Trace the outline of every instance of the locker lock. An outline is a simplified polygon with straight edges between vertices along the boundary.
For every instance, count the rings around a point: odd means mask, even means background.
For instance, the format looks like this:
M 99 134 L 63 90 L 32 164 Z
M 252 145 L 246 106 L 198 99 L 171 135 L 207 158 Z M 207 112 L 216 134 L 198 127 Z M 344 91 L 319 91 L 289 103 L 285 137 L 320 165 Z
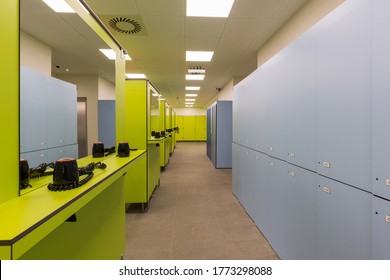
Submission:
M 386 185 L 389 186 L 390 186 L 390 179 L 386 179 Z

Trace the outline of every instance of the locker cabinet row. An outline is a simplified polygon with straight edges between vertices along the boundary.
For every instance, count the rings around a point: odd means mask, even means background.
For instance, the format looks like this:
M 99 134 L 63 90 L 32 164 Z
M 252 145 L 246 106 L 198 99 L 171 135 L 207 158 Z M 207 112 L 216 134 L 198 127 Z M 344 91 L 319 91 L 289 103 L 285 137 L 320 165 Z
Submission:
M 388 76 L 390 61 L 390 39 L 382 34 L 390 32 L 390 20 L 384 12 L 390 10 L 390 2 L 383 0 L 377 1 L 364 0 L 360 1 L 346 1 L 330 14 L 302 35 L 241 82 L 234 87 L 233 102 L 233 141 L 239 144 L 299 166 L 325 176 L 385 198 L 390 199 L 390 133 L 388 129 L 388 110 L 390 83 Z
M 176 135 L 176 141 L 206 141 L 206 116 L 201 115 L 193 116 L 187 116 L 178 115 L 176 118 L 176 124 L 179 129 L 178 133 Z
M 20 74 L 20 149 L 21 153 L 72 145 L 77 143 L 77 94 L 75 85 L 47 76 L 24 67 L 21 67 Z
M 386 241 L 390 232 L 390 201 L 376 197 L 367 192 L 322 176 L 311 171 L 272 157 L 241 145 L 233 144 L 233 192 L 279 256 L 283 259 L 390 259 L 390 246 Z
M 20 154 L 20 157 L 23 158 L 27 160 L 30 168 L 35 167 L 43 163 L 47 163 L 54 162 L 59 159 L 67 157 L 74 158 L 78 158 L 78 146 L 79 145 L 76 144 L 72 145 L 65 146 L 58 148 L 54 148 L 36 151 L 23 153 Z

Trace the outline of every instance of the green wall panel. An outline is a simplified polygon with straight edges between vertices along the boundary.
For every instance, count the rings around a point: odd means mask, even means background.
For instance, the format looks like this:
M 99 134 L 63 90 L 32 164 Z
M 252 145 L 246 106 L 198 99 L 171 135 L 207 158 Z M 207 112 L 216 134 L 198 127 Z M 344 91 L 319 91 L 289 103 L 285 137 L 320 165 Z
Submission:
M 3 147 L 2 155 L 6 160 L 0 161 L 0 175 L 2 179 L 0 186 L 0 203 L 6 201 L 19 195 L 19 102 L 19 1 L 9 0 L 4 0 L 0 2 L 0 9 L 1 13 L 0 20 L 0 30 L 3 44 L 0 45 L 0 69 L 1 81 L 0 85 L 1 99 L 0 108 L 1 128 L 4 134 L 0 139 L 0 147 Z

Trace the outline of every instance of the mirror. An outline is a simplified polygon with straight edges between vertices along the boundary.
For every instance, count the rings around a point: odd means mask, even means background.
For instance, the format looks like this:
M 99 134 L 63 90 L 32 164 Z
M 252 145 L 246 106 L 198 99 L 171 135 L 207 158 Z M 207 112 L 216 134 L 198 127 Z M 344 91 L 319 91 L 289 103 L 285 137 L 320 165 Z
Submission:
M 107 100 L 107 92 L 111 93 L 111 98 L 115 99 L 115 61 L 107 59 L 98 49 L 108 49 L 107 45 L 80 17 L 77 13 L 56 13 L 41 0 L 20 0 L 20 62 L 21 66 L 20 87 L 20 157 L 26 159 L 30 169 L 39 167 L 50 173 L 52 168 L 50 164 L 63 157 L 79 158 L 78 154 L 80 141 L 77 132 L 78 122 L 77 97 L 86 97 L 88 110 L 83 112 L 86 116 L 88 131 L 87 135 L 88 151 L 91 151 L 93 142 L 98 140 L 98 114 L 97 105 L 102 93 Z M 30 180 L 30 186 L 20 190 L 20 195 L 45 185 L 51 181 L 43 173 Z
M 150 121 L 149 138 L 151 138 L 154 136 L 154 132 L 156 132 L 160 131 L 159 126 L 160 128 L 160 106 L 159 108 L 160 103 L 159 101 L 160 95 L 154 87 L 152 87 L 149 83 L 149 90 L 150 110 Z

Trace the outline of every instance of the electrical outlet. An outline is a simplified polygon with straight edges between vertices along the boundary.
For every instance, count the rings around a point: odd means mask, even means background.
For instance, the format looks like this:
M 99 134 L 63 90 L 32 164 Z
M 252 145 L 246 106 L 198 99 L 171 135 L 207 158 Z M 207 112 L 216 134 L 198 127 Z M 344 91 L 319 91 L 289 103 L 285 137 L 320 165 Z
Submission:
M 326 168 L 330 168 L 330 163 L 328 162 L 323 162 L 323 166 Z
M 325 186 L 324 185 L 323 190 L 324 192 L 330 194 L 331 191 L 329 187 Z

